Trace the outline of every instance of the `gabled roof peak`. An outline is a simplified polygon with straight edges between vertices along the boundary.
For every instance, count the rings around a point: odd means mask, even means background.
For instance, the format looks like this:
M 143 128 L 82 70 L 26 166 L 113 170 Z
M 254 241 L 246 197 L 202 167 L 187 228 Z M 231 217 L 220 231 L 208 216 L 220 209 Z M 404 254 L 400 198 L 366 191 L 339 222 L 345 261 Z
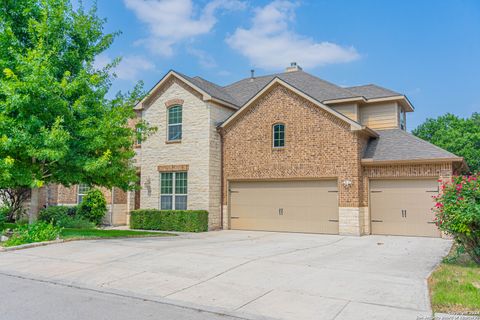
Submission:
M 172 75 L 177 77 L 199 91 L 207 98 L 222 103 L 231 108 L 240 108 L 272 81 L 276 78 L 280 79 L 309 96 L 318 102 L 323 103 L 332 103 L 358 99 L 366 102 L 370 99 L 383 99 L 385 98 L 406 100 L 407 109 L 410 109 L 411 105 L 405 96 L 391 90 L 372 84 L 344 88 L 330 82 L 324 80 L 304 71 L 300 68 L 295 68 L 295 70 L 267 75 L 253 77 L 248 77 L 225 86 L 218 85 L 199 76 L 190 77 L 174 70 L 170 70 L 154 87 L 150 92 L 153 92 L 168 76 Z M 414 111 L 412 107 L 410 111 Z

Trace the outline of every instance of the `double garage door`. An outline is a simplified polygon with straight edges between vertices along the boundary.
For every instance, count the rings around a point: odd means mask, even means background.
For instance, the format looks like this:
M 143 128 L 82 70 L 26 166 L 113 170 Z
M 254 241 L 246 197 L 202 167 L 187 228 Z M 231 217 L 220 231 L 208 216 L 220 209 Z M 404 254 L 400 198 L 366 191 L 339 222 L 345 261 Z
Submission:
M 231 182 L 229 186 L 231 229 L 297 232 L 338 234 L 338 214 L 337 183 L 336 179 L 327 181 L 286 181 L 264 182 Z
M 324 180 L 322 181 L 286 181 L 252 182 L 231 182 L 229 186 L 231 229 L 338 234 L 338 197 L 336 180 Z M 439 237 L 440 233 L 433 221 L 434 216 L 431 210 L 433 203 L 432 196 L 438 194 L 438 184 L 436 179 L 422 179 L 418 180 L 370 180 L 370 209 L 372 234 Z
M 438 194 L 438 183 L 436 179 L 423 179 L 419 180 L 370 180 L 371 226 L 372 234 L 400 235 L 415 236 L 440 237 L 440 233 L 434 222 L 434 215 L 431 208 L 435 205 L 432 197 Z

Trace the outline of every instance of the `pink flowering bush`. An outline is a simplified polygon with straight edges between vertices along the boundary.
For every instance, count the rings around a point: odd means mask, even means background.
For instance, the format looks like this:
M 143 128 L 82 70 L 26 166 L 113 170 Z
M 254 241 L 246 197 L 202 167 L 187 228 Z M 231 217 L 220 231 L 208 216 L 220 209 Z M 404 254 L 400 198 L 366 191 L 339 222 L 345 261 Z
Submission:
M 440 194 L 435 197 L 436 202 L 434 210 L 436 215 L 436 223 L 440 230 L 452 235 L 461 248 L 470 255 L 475 262 L 480 265 L 480 174 L 468 176 L 455 176 L 450 181 L 442 183 Z

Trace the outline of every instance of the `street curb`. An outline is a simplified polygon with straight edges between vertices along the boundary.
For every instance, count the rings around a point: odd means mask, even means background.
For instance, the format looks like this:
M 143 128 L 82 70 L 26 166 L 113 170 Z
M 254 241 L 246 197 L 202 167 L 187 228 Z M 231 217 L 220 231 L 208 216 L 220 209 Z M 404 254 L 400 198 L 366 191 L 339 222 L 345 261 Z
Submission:
M 53 244 L 63 243 L 65 241 L 62 239 L 56 239 L 58 240 L 40 242 L 30 243 L 16 246 L 8 247 L 0 247 L 0 252 L 5 252 L 18 250 L 31 248 L 45 246 Z

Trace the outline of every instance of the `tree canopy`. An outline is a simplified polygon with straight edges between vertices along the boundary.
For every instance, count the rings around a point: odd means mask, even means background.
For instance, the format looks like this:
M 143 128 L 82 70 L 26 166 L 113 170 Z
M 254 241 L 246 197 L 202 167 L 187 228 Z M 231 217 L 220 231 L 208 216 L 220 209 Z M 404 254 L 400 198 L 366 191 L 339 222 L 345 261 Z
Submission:
M 0 188 L 39 187 L 47 183 L 60 183 L 66 186 L 79 183 L 109 187 L 119 187 L 125 190 L 132 188 L 137 178 L 131 161 L 134 155 L 133 142 L 137 139 L 144 139 L 150 130 L 145 123 L 138 123 L 139 130 L 127 125 L 136 117 L 132 107 L 143 95 L 141 82 L 127 94 L 118 93 L 113 99 L 108 99 L 108 93 L 115 75 L 112 71 L 120 59 L 115 59 L 113 63 L 100 69 L 94 67 L 94 60 L 97 55 L 109 48 L 118 33 L 105 34 L 103 29 L 105 20 L 98 17 L 95 4 L 88 11 L 80 4 L 80 8 L 74 8 L 70 0 L 0 0 Z
M 470 118 L 461 118 L 449 113 L 434 119 L 428 119 L 422 124 L 412 131 L 413 134 L 459 156 L 464 158 L 472 172 L 480 172 L 480 113 L 473 113 Z

